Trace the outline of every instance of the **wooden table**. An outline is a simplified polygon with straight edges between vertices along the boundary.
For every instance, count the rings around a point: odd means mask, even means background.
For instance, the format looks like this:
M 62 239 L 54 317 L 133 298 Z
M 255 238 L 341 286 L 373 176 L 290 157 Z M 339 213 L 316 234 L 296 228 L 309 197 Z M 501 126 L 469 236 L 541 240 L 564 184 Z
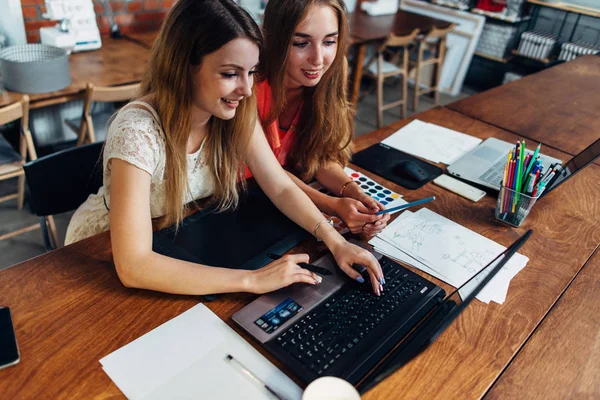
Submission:
M 363 11 L 357 9 L 350 16 L 350 33 L 353 43 L 357 48 L 355 59 L 352 87 L 351 103 L 355 106 L 358 98 L 366 49 L 367 45 L 376 42 L 385 40 L 391 32 L 398 36 L 404 36 L 410 34 L 414 29 L 418 29 L 423 33 L 427 33 L 433 28 L 446 28 L 452 23 L 437 19 L 406 11 L 400 10 L 395 14 L 391 15 L 375 16 L 370 16 Z
M 600 399 L 600 315 L 597 310 L 600 303 L 600 250 L 597 250 L 554 307 L 549 315 L 532 336 L 527 344 L 487 395 L 486 399 L 540 398 L 548 399 Z
M 447 106 L 466 115 L 553 147 L 572 155 L 576 155 L 600 137 L 600 120 L 599 116 L 600 104 L 600 56 L 585 56 L 481 93 L 453 103 Z
M 144 47 L 150 49 L 152 46 L 155 40 L 158 35 L 158 31 L 149 31 L 151 32 L 134 33 L 130 33 L 126 34 L 124 38 L 131 41 L 136 42 Z
M 521 228 L 511 229 L 493 220 L 494 198 L 487 196 L 476 204 L 429 183 L 417 191 L 407 191 L 389 182 L 366 173 L 394 190 L 402 192 L 409 201 L 433 195 L 438 198 L 428 208 L 506 246 L 531 227 L 536 231 L 520 252 L 530 258 L 528 266 L 512 280 L 507 300 L 503 305 L 474 302 L 426 352 L 365 395 L 364 399 L 389 399 L 430 397 L 472 399 L 482 397 L 499 377 L 600 243 L 600 204 L 596 198 L 600 188 L 600 166 L 592 165 L 581 172 L 568 183 L 570 190 L 558 189 L 536 205 Z M 112 263 L 109 234 L 105 233 L 22 263 L 0 272 L 0 304 L 11 306 L 22 359 L 18 366 L 0 371 L 0 392 L 6 398 L 26 397 L 105 398 L 123 396 L 102 370 L 98 360 L 193 306 L 199 301 L 199 297 L 170 295 L 122 287 Z M 422 120 L 442 125 L 482 138 L 493 136 L 509 141 L 517 140 L 515 135 L 445 108 L 437 108 L 415 116 Z M 206 304 L 212 311 L 247 338 L 231 321 L 232 314 L 256 297 L 249 294 L 230 294 Z M 359 149 L 379 141 L 410 121 L 406 120 L 361 137 L 356 143 Z M 324 250 L 311 240 L 304 247 L 315 257 Z M 548 155 L 563 159 L 568 158 L 567 154 L 549 148 Z
M 76 99 L 82 98 L 87 82 L 100 86 L 116 86 L 140 81 L 147 66 L 150 53 L 147 49 L 133 42 L 122 39 L 113 39 L 109 37 L 102 37 L 102 49 L 86 52 L 74 53 L 69 56 L 71 83 L 68 87 L 58 91 L 39 94 L 29 94 L 32 109 L 54 104 L 59 104 Z M 19 99 L 21 94 L 4 90 L 0 96 L 0 108 Z

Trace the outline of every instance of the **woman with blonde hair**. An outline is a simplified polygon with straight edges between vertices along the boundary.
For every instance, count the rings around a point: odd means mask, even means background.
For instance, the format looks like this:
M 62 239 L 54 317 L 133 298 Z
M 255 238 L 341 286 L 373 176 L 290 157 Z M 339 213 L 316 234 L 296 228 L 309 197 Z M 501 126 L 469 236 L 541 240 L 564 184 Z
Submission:
M 311 272 L 300 267 L 297 263 L 309 261 L 306 254 L 287 256 L 255 271 L 236 270 L 196 264 L 164 256 L 152 251 L 152 218 L 161 217 L 161 227 L 180 224 L 186 213 L 186 204 L 196 199 L 212 196 L 219 210 L 225 210 L 238 204 L 238 187 L 244 163 L 252 171 L 263 191 L 284 214 L 323 241 L 332 252 L 339 266 L 350 276 L 360 281 L 362 277 L 352 267 L 354 263 L 367 265 L 375 292 L 380 293 L 383 276 L 379 265 L 369 252 L 347 242 L 328 224 L 308 197 L 289 179 L 275 158 L 256 120 L 255 98 L 252 93 L 253 81 L 261 47 L 260 31 L 249 15 L 231 0 L 179 0 L 168 14 L 153 48 L 149 68 L 143 80 L 141 97 L 120 110 L 110 125 L 103 156 L 104 184 L 97 194 L 90 196 L 74 215 L 68 227 L 66 243 L 72 243 L 110 228 L 113 257 L 119 278 L 125 286 L 182 294 L 205 294 L 244 291 L 264 293 L 298 282 L 317 284 L 319 279 Z
M 365 193 L 342 169 L 350 159 L 352 148 L 354 112 L 347 99 L 347 61 L 345 55 L 348 44 L 348 23 L 343 2 L 339 0 L 276 0 L 268 2 L 265 10 L 263 30 L 265 48 L 261 69 L 265 79 L 257 84 L 257 103 L 262 124 L 268 140 L 279 162 L 289 171 L 292 178 L 323 212 L 339 216 L 353 233 L 364 233 L 371 236 L 381 231 L 389 219 L 389 215 L 375 216 L 376 212 L 385 207 Z M 304 183 L 314 178 L 337 196 L 329 196 L 314 189 Z

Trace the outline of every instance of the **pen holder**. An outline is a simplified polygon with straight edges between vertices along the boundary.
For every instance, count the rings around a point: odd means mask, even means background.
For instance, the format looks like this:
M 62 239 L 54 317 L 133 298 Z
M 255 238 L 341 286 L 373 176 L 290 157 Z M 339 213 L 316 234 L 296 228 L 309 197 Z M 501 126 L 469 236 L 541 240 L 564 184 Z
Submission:
M 539 195 L 533 197 L 516 191 L 506 187 L 502 186 L 499 193 L 495 211 L 495 218 L 500 221 L 514 227 L 519 227 L 523 222 L 529 213 L 531 209 L 539 197 Z

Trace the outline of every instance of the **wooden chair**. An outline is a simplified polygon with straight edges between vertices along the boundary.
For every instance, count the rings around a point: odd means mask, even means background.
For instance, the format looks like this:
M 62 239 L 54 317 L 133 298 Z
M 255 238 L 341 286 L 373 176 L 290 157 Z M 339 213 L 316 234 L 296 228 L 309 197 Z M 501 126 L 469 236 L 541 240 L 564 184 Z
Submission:
M 21 100 L 4 107 L 0 108 L 0 125 L 2 125 L 21 119 L 20 126 L 19 153 L 17 153 L 7 141 L 0 134 L 0 180 L 5 180 L 13 178 L 18 178 L 18 189 L 16 193 L 1 197 L 0 202 L 17 198 L 18 210 L 23 210 L 24 197 L 25 177 L 23 169 L 23 165 L 27 160 L 27 156 L 31 160 L 35 160 L 37 156 L 31 133 L 28 126 L 29 110 L 29 97 L 24 94 Z M 38 223 L 0 236 L 0 240 L 4 240 L 40 227 Z
M 396 36 L 392 33 L 383 44 L 378 48 L 376 54 L 365 64 L 366 74 L 377 80 L 377 127 L 380 128 L 383 123 L 383 111 L 397 106 L 401 106 L 401 114 L 402 118 L 406 118 L 407 86 L 407 82 L 409 55 L 409 51 L 408 47 L 412 44 L 419 33 L 419 29 L 416 29 L 408 35 L 404 36 Z M 383 104 L 383 85 L 385 79 L 394 76 L 399 76 L 402 80 L 402 94 L 401 99 L 387 104 Z M 389 57 L 390 62 L 383 59 L 386 53 Z
M 96 141 L 94 125 L 90 111 L 94 102 L 118 102 L 127 101 L 135 97 L 139 91 L 140 87 L 139 83 L 113 87 L 95 87 L 92 83 L 88 83 L 86 89 L 84 101 L 84 108 L 78 130 L 70 120 L 66 122 L 78 135 L 77 146 L 87 143 L 92 143 Z M 101 126 L 105 126 L 112 113 L 109 113 L 98 117 L 103 121 Z
M 417 110 L 420 96 L 431 92 L 434 99 L 434 104 L 438 106 L 439 100 L 439 83 L 446 50 L 446 43 L 447 35 L 454 30 L 455 25 L 451 24 L 448 28 L 440 29 L 434 28 L 417 43 L 415 59 L 410 61 L 410 68 L 415 70 L 415 89 L 413 103 L 413 110 Z M 429 87 L 421 90 L 421 76 L 423 67 L 429 65 L 433 65 L 432 79 Z

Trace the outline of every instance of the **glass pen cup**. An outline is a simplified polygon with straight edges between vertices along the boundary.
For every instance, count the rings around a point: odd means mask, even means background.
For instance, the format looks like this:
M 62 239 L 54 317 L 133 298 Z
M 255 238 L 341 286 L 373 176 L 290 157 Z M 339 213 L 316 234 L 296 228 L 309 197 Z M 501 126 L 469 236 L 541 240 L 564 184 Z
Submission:
M 539 194 L 534 197 L 518 192 L 505 186 L 501 186 L 497 201 L 495 212 L 495 218 L 500 221 L 514 227 L 520 227 L 523 222 L 531 210 L 533 206 L 539 197 Z

